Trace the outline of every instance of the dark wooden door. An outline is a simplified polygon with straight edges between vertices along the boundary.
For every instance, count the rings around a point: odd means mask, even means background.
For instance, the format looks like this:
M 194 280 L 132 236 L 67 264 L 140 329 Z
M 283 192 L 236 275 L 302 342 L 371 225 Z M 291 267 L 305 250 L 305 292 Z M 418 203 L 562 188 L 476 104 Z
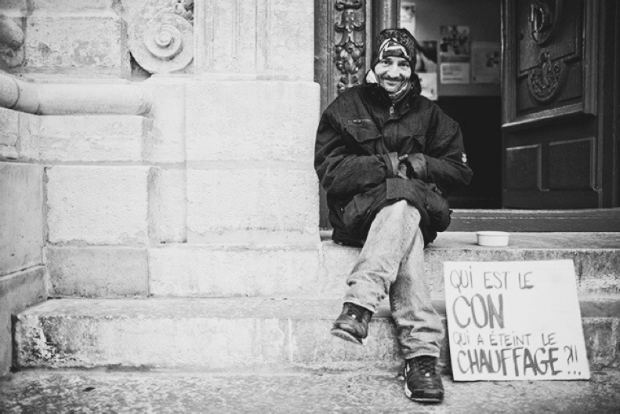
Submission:
M 505 0 L 503 6 L 503 151 L 502 204 L 506 208 L 547 209 L 580 209 L 618 206 L 618 141 L 617 137 L 618 109 L 618 31 L 615 27 L 618 14 L 616 0 Z

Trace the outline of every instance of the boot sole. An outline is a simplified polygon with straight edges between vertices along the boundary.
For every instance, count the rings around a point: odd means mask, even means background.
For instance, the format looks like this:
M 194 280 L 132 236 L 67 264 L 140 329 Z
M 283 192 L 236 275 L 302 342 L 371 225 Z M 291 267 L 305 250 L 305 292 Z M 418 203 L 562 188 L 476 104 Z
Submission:
M 348 332 L 341 329 L 336 328 L 332 328 L 331 333 L 332 335 L 344 340 L 358 345 L 362 345 L 362 347 L 365 343 L 364 339 L 359 339 L 361 338 L 356 337 Z
M 423 403 L 430 403 L 437 404 L 442 402 L 443 400 L 443 396 L 441 397 L 414 397 L 412 393 L 406 385 L 405 384 L 404 390 L 405 388 L 405 395 L 410 399 L 413 401 Z

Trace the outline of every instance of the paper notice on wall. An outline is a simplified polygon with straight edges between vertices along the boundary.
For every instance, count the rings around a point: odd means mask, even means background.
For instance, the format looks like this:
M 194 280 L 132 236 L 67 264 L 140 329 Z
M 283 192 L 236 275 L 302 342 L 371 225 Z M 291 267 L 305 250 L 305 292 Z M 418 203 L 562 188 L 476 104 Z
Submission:
M 500 83 L 500 55 L 501 47 L 499 42 L 472 42 L 471 49 L 471 78 L 473 83 Z
M 455 381 L 498 380 L 566 380 L 589 379 L 590 374 L 577 295 L 574 267 L 572 260 L 550 261 L 490 262 L 445 262 L 444 269 L 447 321 L 452 370 Z
M 440 82 L 443 84 L 466 84 L 470 83 L 470 63 L 460 62 L 442 62 L 440 65 Z

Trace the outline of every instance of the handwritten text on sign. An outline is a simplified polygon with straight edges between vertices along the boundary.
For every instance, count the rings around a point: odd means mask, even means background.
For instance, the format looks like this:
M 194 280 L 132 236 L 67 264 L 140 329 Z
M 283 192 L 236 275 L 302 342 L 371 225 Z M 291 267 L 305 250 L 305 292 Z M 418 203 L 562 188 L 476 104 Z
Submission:
M 449 342 L 453 375 L 456 381 L 486 380 L 585 379 L 590 378 L 577 295 L 574 269 L 572 260 L 550 261 L 490 262 L 444 262 L 444 272 Z

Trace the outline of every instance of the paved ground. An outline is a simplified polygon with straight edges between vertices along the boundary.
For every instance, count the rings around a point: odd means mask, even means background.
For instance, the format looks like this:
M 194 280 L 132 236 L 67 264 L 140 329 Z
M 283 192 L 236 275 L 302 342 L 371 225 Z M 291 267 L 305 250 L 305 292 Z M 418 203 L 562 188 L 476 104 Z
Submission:
M 215 373 L 87 371 L 25 371 L 0 379 L 0 413 L 406 413 L 594 413 L 620 413 L 620 371 L 594 371 L 591 381 L 535 381 L 455 383 L 445 376 L 446 399 L 443 404 L 435 406 L 423 406 L 410 401 L 403 395 L 403 380 L 391 373 L 347 373 L 300 371 L 289 372 Z

